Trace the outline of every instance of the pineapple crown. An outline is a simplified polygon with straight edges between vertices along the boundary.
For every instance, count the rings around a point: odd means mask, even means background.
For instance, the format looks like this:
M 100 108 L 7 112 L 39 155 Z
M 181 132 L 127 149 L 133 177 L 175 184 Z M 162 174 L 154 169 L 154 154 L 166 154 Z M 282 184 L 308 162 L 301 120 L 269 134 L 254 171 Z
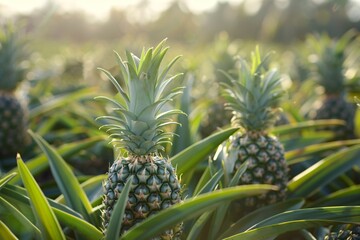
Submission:
M 345 90 L 344 63 L 346 59 L 346 55 L 345 52 L 348 45 L 354 36 L 354 31 L 349 31 L 342 36 L 342 37 L 338 39 L 334 39 L 329 36 L 325 34 L 321 35 L 310 35 L 307 40 L 310 45 L 313 46 L 314 50 L 318 55 L 315 59 L 314 65 L 315 69 L 315 74 L 317 77 L 318 83 L 323 86 L 326 94 L 342 94 Z
M 182 87 L 169 88 L 169 84 L 181 74 L 168 77 L 168 72 L 179 57 L 174 58 L 163 70 L 160 70 L 160 65 L 168 49 L 163 47 L 164 39 L 155 49 L 151 48 L 146 51 L 143 49 L 140 59 L 132 53 L 126 51 L 126 55 L 127 61 L 123 61 L 119 54 L 115 52 L 121 72 L 124 87 L 122 87 L 109 71 L 99 68 L 108 78 L 118 91 L 117 98 L 97 97 L 109 101 L 115 105 L 113 116 L 103 116 L 96 119 L 106 119 L 109 122 L 100 128 L 106 128 L 110 135 L 111 141 L 116 148 L 126 149 L 128 153 L 137 156 L 142 156 L 150 154 L 157 154 L 159 150 L 164 150 L 163 143 L 169 143 L 174 134 L 170 132 L 165 132 L 164 127 L 170 124 L 179 124 L 170 119 L 169 116 L 183 113 L 179 109 L 172 109 L 163 112 L 164 105 L 173 100 L 174 97 L 182 92 Z
M 239 58 L 240 66 L 238 70 L 237 79 L 235 79 L 227 73 L 223 72 L 227 77 L 229 81 L 222 83 L 224 96 L 227 101 L 225 105 L 226 108 L 233 111 L 232 123 L 237 126 L 241 126 L 247 131 L 260 132 L 272 127 L 278 117 L 280 101 L 284 94 L 284 92 L 281 86 L 280 77 L 276 69 L 267 70 L 265 65 L 269 56 L 269 53 L 262 61 L 260 54 L 258 46 L 255 51 L 251 53 L 251 69 L 245 60 Z
M 0 32 L 0 90 L 7 91 L 14 91 L 20 82 L 24 80 L 25 76 L 26 70 L 24 63 L 25 58 L 26 54 L 24 50 L 24 41 L 21 40 L 19 34 L 12 25 L 8 24 L 1 27 Z

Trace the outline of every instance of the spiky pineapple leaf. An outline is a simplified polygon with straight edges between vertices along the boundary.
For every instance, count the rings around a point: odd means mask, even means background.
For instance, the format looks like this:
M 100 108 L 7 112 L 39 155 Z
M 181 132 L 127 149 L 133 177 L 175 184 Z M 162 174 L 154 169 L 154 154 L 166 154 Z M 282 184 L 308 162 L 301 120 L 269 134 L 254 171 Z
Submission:
M 102 239 L 103 235 L 103 234 L 100 230 L 90 223 L 83 219 L 63 211 L 56 208 L 53 208 L 54 214 L 55 212 L 56 217 L 60 223 L 72 229 L 77 233 L 81 235 L 81 239 L 88 240 L 98 239 Z
M 18 174 L 15 172 L 13 172 L 5 176 L 0 179 L 0 189 L 5 185 L 14 177 L 16 177 L 14 176 Z
M 208 220 L 211 216 L 212 215 L 212 211 L 210 211 L 203 213 L 192 225 L 192 226 L 187 237 L 187 240 L 200 239 L 199 236 L 201 233 L 201 232 L 205 226 Z
M 96 201 L 97 199 L 102 197 L 103 191 L 103 185 L 102 187 L 103 181 L 108 177 L 104 174 L 102 175 L 100 175 L 94 176 L 85 181 L 80 184 L 81 187 L 85 192 L 90 202 Z M 59 203 L 65 204 L 65 199 L 63 194 L 61 194 L 54 200 Z
M 0 194 L 1 197 L 12 203 L 16 202 L 17 206 L 19 206 L 22 211 L 22 213 L 28 217 L 28 218 L 31 217 L 25 214 L 26 208 L 31 212 L 30 205 L 30 203 L 26 189 L 23 188 L 19 186 L 11 185 L 6 185 L 5 187 L 1 189 Z M 52 208 L 56 208 L 62 211 L 63 211 L 80 218 L 82 217 L 79 213 L 64 205 L 60 204 L 56 202 L 52 199 L 48 198 L 47 200 Z
M 174 156 L 170 160 L 173 166 L 177 167 L 177 174 L 185 174 L 195 167 L 198 163 L 206 158 L 212 152 L 224 141 L 230 136 L 238 130 L 238 128 L 230 128 L 221 131 L 210 136 L 190 146 Z
M 150 239 L 153 237 L 174 225 L 186 220 L 191 219 L 203 213 L 213 209 L 217 206 L 223 204 L 224 202 L 264 193 L 271 190 L 277 190 L 277 187 L 269 185 L 254 184 L 252 185 L 246 185 L 223 189 L 200 195 L 196 197 L 187 199 L 183 202 L 172 206 L 146 219 L 142 222 L 135 226 L 124 234 L 121 239 L 123 240 L 130 239 Z M 148 231 L 143 231 L 144 228 Z
M 213 177 L 210 172 L 210 168 L 208 166 L 203 172 L 200 178 L 197 182 L 197 184 L 191 196 L 194 196 L 198 194 L 200 190 L 204 188 L 205 184 L 206 186 L 212 177 Z
M 98 137 L 93 137 L 88 139 L 82 140 L 75 142 L 67 144 L 65 144 L 58 148 L 57 151 L 63 158 L 67 158 L 72 156 L 75 154 L 79 153 L 81 150 L 86 149 L 103 140 L 106 139 L 104 136 L 96 136 Z M 47 159 L 45 154 L 42 154 L 32 159 L 26 161 L 27 168 L 29 169 L 33 176 L 35 176 L 41 173 L 47 169 L 48 169 L 49 165 L 49 161 Z M 9 182 L 9 183 L 14 184 L 19 184 L 21 180 L 20 176 L 16 174 Z M 16 168 L 11 170 L 4 176 L 8 176 L 14 172 L 16 172 Z
M 17 240 L 18 239 L 4 223 L 0 220 L 0 239 L 15 240 Z
M 292 134 L 297 133 L 301 131 L 308 130 L 313 130 L 317 128 L 329 126 L 334 126 L 338 125 L 342 126 L 346 124 L 343 120 L 333 119 L 327 119 L 325 120 L 313 120 L 284 125 L 279 126 L 275 127 L 271 130 L 272 133 L 277 135 Z
M 60 107 L 63 107 L 69 104 L 80 100 L 87 99 L 93 99 L 97 93 L 95 88 L 86 88 L 79 90 L 69 94 L 65 94 L 60 96 L 57 96 L 46 102 L 30 110 L 29 114 L 29 118 L 32 119 L 37 117 L 41 115 L 54 110 Z
M 292 199 L 260 208 L 249 214 L 245 216 L 232 225 L 224 232 L 222 234 L 218 239 L 223 239 L 237 234 L 243 232 L 265 219 L 280 213 L 291 210 L 295 210 L 301 208 L 305 203 L 303 199 Z
M 313 165 L 312 166 L 296 176 L 288 183 L 288 189 L 290 197 L 306 197 L 310 195 L 323 186 L 324 186 L 349 169 L 354 165 L 360 161 L 360 145 L 355 145 L 355 146 L 345 149 L 333 154 L 318 162 Z
M 120 234 L 121 226 L 122 226 L 122 222 L 125 211 L 126 204 L 128 200 L 128 196 L 130 191 L 130 189 L 132 182 L 133 176 L 130 176 L 127 181 L 120 195 L 119 196 L 117 201 L 112 212 L 112 214 L 109 221 L 109 225 L 106 231 L 105 240 L 110 240 L 117 239 Z
M 340 207 L 335 207 L 313 208 L 294 210 L 281 213 L 266 219 L 256 224 L 246 231 L 224 239 L 225 240 L 241 240 L 245 239 L 250 240 L 264 240 L 278 236 L 283 233 L 289 232 L 290 231 L 306 229 L 338 223 L 358 223 L 360 220 L 360 206 L 342 206 Z
M 226 221 L 226 215 L 228 211 L 229 205 L 229 203 L 224 203 L 223 205 L 219 206 L 220 207 L 215 210 L 214 216 L 212 220 L 211 226 L 214 226 L 210 229 L 210 233 L 209 236 L 211 236 L 211 239 L 215 239 L 216 235 L 217 236 L 224 221 Z M 227 187 L 233 187 L 238 185 L 240 177 L 241 177 L 246 170 L 248 165 L 248 162 L 246 161 L 238 168 L 234 175 L 229 182 Z
M 292 150 L 285 153 L 285 159 L 287 160 L 288 164 L 292 164 L 297 163 L 299 158 L 301 158 L 331 150 L 336 150 L 340 148 L 342 148 L 346 146 L 350 146 L 360 144 L 360 139 L 354 139 L 352 140 L 344 140 L 328 142 L 325 143 L 313 144 L 309 146 Z
M 37 223 L 42 235 L 42 239 L 55 239 L 53 240 L 62 239 L 66 239 L 64 234 L 58 221 L 45 196 L 42 192 L 41 189 L 34 178 L 31 174 L 19 155 L 17 161 L 19 171 L 24 185 L 27 189 L 33 211 L 34 214 L 37 220 Z
M 21 226 L 22 231 L 28 235 L 30 234 L 30 232 L 34 234 L 37 238 L 41 238 L 41 234 L 38 228 L 21 212 L 16 207 L 6 200 L 4 198 L 0 197 L 0 205 L 2 209 L 3 207 L 7 214 L 9 214 L 15 217 L 18 221 L 18 222 L 22 227 Z
M 334 138 L 335 134 L 332 132 L 328 131 L 324 131 L 318 132 L 313 131 L 311 132 L 305 132 L 301 134 L 301 138 L 299 135 L 295 135 L 290 137 L 279 136 L 279 138 L 282 144 L 287 151 L 290 151 L 295 149 L 302 148 L 316 144 L 323 143 L 327 141 L 329 141 Z
M 60 223 L 68 227 L 73 229 L 77 232 L 81 234 L 85 239 L 100 239 L 102 235 L 102 232 L 98 230 L 95 226 L 85 221 L 81 215 L 66 206 L 58 203 L 51 199 L 47 199 L 56 217 Z M 28 219 L 33 216 L 29 216 L 28 212 L 32 212 L 29 199 L 25 190 L 17 186 L 10 186 L 8 185 L 1 190 L 1 198 L 6 198 L 8 202 L 10 202 L 20 209 L 22 214 Z
M 210 192 L 214 190 L 215 190 L 216 186 L 218 186 L 221 179 L 223 175 L 223 171 L 219 170 L 219 171 L 215 173 L 205 185 L 199 190 L 194 192 L 194 196 L 195 196 L 206 193 Z
M 89 214 L 92 212 L 92 208 L 91 204 L 84 191 L 81 187 L 77 179 L 71 169 L 55 149 L 50 146 L 42 137 L 30 131 L 29 132 L 30 134 L 35 141 L 46 155 L 48 159 L 51 171 L 58 186 L 60 190 L 64 195 L 67 204 L 73 209 L 81 214 L 89 221 L 91 221 Z
M 324 197 L 312 203 L 308 204 L 307 203 L 307 207 L 316 207 L 333 206 L 337 206 L 356 205 L 360 205 L 360 197 L 359 199 L 360 193 L 360 187 L 359 185 L 355 185 L 344 189 L 339 190 Z

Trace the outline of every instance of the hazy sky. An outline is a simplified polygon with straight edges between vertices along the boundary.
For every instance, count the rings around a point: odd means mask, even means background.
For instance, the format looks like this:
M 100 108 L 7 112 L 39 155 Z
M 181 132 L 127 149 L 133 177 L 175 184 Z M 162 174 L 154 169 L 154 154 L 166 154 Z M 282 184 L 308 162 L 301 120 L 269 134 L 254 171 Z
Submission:
M 54 2 L 62 9 L 69 10 L 77 9 L 81 9 L 99 18 L 102 18 L 107 15 L 108 11 L 113 7 L 117 7 L 121 8 L 128 7 L 133 7 L 143 0 L 51 0 Z M 5 12 L 11 13 L 15 13 L 19 12 L 26 13 L 30 12 L 34 9 L 42 6 L 49 0 L 0 0 L 0 10 L 6 10 Z M 217 2 L 226 2 L 224 1 L 235 3 L 241 2 L 243 0 L 181 0 L 187 4 L 191 10 L 196 12 L 204 10 L 208 10 L 216 6 Z M 148 0 L 148 9 L 155 12 L 158 12 L 166 8 L 173 0 Z M 251 0 L 255 2 L 259 0 L 257 0 Z

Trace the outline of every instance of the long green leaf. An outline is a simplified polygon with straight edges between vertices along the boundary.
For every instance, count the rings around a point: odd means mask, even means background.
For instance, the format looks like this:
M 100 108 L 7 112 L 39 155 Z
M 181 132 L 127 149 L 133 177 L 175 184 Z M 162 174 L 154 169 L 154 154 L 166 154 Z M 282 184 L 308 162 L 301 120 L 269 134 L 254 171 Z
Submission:
M 73 229 L 88 239 L 100 239 L 102 235 L 101 231 L 100 231 L 94 226 L 84 220 L 81 215 L 69 208 L 56 202 L 51 199 L 47 199 L 50 205 L 60 223 Z M 15 203 L 17 207 L 20 207 L 23 212 L 27 207 L 31 212 L 31 208 L 29 198 L 25 195 L 23 195 L 21 189 L 16 189 L 15 186 L 7 186 L 2 189 L 2 193 L 3 192 L 1 199 L 6 197 L 11 203 Z M 23 215 L 26 213 L 22 212 L 20 213 Z M 14 215 L 16 213 L 11 213 Z
M 301 122 L 296 123 L 292 124 L 278 126 L 271 130 L 271 132 L 277 135 L 298 133 L 298 132 L 306 130 L 313 130 L 320 127 L 323 127 L 335 125 L 343 125 L 347 124 L 342 120 L 334 119 L 328 119 L 324 120 L 313 120 Z
M 304 134 L 291 136 L 292 137 L 288 138 L 280 136 L 280 140 L 286 151 L 289 151 L 301 148 L 303 148 L 317 144 L 323 143 L 327 141 L 329 141 L 334 138 L 335 134 L 329 131 L 326 132 L 324 131 L 320 132 L 312 132 Z
M 197 195 L 206 193 L 214 190 L 215 188 L 219 183 L 219 182 L 223 175 L 223 171 L 219 170 L 218 172 L 214 174 L 208 182 L 204 185 L 202 189 L 199 190 L 199 192 L 193 194 L 196 196 Z
M 176 166 L 178 174 L 182 174 L 187 172 L 194 168 L 198 163 L 206 158 L 212 152 L 225 140 L 238 130 L 238 128 L 231 128 L 224 130 L 210 136 L 194 144 L 172 157 L 170 160 L 173 166 Z
M 71 169 L 58 153 L 41 137 L 30 131 L 29 133 L 46 155 L 48 159 L 51 171 L 58 186 L 60 190 L 64 195 L 67 204 L 73 209 L 81 214 L 89 221 L 91 221 L 89 215 L 92 211 L 92 206 L 85 193 Z
M 77 233 L 79 233 L 82 237 L 81 239 L 93 240 L 94 239 L 102 239 L 103 235 L 103 233 L 93 225 L 83 219 L 80 218 L 60 210 L 55 208 L 53 208 L 53 210 L 59 222 L 64 225 L 72 229 Z
M 190 198 L 179 204 L 177 204 L 152 216 L 135 226 L 123 235 L 122 240 L 131 239 L 149 239 L 161 233 L 172 226 L 181 222 L 195 217 L 203 213 L 213 209 L 217 206 L 223 204 L 224 202 L 264 193 L 270 190 L 277 190 L 276 186 L 266 185 L 260 185 L 255 184 L 251 185 L 246 185 L 214 191 L 214 192 L 203 194 L 193 198 Z M 146 228 L 146 232 L 142 230 Z
M 114 207 L 112 214 L 110 218 L 109 225 L 106 231 L 105 240 L 112 240 L 117 239 L 120 234 L 120 232 L 122 224 L 121 225 L 125 211 L 125 208 L 127 203 L 131 185 L 132 183 L 133 176 L 130 176 L 125 185 Z
M 200 190 L 204 188 L 204 186 L 208 184 L 208 183 L 212 177 L 210 172 L 210 168 L 208 166 L 203 172 L 200 178 L 197 182 L 196 186 L 192 194 L 190 193 L 191 196 L 194 196 L 198 194 Z
M 249 230 L 233 236 L 224 239 L 228 240 L 241 240 L 245 239 L 250 240 L 263 240 L 271 238 L 290 231 L 312 228 L 337 223 L 358 223 L 360 220 L 360 206 L 350 206 L 346 207 L 334 207 L 314 208 L 294 210 L 285 212 L 266 219 L 254 226 Z
M 356 184 L 356 186 L 349 187 L 335 192 L 326 196 L 326 197 L 319 199 L 319 200 L 307 205 L 307 207 L 314 207 L 333 206 L 337 206 L 356 205 L 360 205 L 360 186 Z
M 29 118 L 32 119 L 38 116 L 53 110 L 60 107 L 64 107 L 70 103 L 72 103 L 78 101 L 82 99 L 93 99 L 97 94 L 94 88 L 86 88 L 84 89 L 78 90 L 72 93 L 54 97 L 54 98 L 47 102 L 31 110 L 29 114 Z
M 0 193 L 1 197 L 5 198 L 6 199 L 11 203 L 16 202 L 21 208 L 21 210 L 25 211 L 26 207 L 27 209 L 28 207 L 31 212 L 30 205 L 30 200 L 27 193 L 25 189 L 21 188 L 20 186 L 8 185 L 1 189 Z M 49 203 L 52 208 L 56 208 L 63 211 L 68 213 L 77 217 L 83 217 L 77 212 L 76 212 L 67 206 L 58 203 L 53 200 L 48 198 Z
M 209 236 L 211 236 L 211 239 L 216 239 L 223 223 L 226 221 L 226 213 L 228 212 L 229 204 L 230 203 L 225 203 L 222 205 L 215 211 L 214 216 L 212 219 L 212 224 L 210 225 L 214 226 L 210 229 L 210 233 Z M 237 170 L 232 178 L 228 184 L 228 187 L 233 187 L 237 185 L 242 174 L 246 171 L 248 164 L 248 162 L 244 162 Z
M 292 197 L 304 197 L 308 196 L 313 193 L 318 189 L 323 186 L 329 183 L 334 179 L 348 170 L 354 165 L 360 161 L 360 144 L 352 147 L 338 152 L 329 156 L 315 164 L 303 172 L 296 176 L 290 181 L 288 185 L 289 195 Z
M 103 192 L 103 188 L 102 184 L 103 182 L 107 177 L 104 173 L 103 175 L 99 175 L 92 177 L 89 179 L 80 184 L 81 187 L 85 192 L 87 196 L 91 202 L 97 200 L 97 198 L 102 196 Z M 60 194 L 55 200 L 56 202 L 64 204 L 65 203 L 65 199 L 63 194 Z
M 297 149 L 292 150 L 285 153 L 285 158 L 290 165 L 293 162 L 298 158 L 315 154 L 321 153 L 325 151 L 332 150 L 336 150 L 343 147 L 348 146 L 360 144 L 360 139 L 355 139 L 353 140 L 349 140 L 335 141 L 317 144 L 313 144 L 309 146 L 303 148 Z
M 275 215 L 289 210 L 293 210 L 301 208 L 304 204 L 304 200 L 300 199 L 293 199 L 274 204 L 258 209 L 251 213 L 245 216 L 235 223 L 226 231 L 218 238 L 219 240 L 243 232 L 265 219 Z
M 99 137 L 95 137 L 63 145 L 57 150 L 60 155 L 64 158 L 67 158 L 75 154 L 80 152 L 81 150 L 86 149 L 97 143 L 106 139 L 104 136 L 97 136 Z M 32 159 L 26 161 L 27 168 L 29 169 L 33 176 L 35 176 L 40 173 L 47 169 L 48 169 L 49 163 L 44 153 Z M 15 175 L 9 182 L 9 183 L 14 184 L 19 184 L 21 180 L 21 178 L 19 175 Z M 17 171 L 17 169 L 14 169 L 10 171 L 5 175 L 7 176 Z
M 5 185 L 14 177 L 16 177 L 14 176 L 18 174 L 15 172 L 13 172 L 9 174 L 0 179 L 0 189 Z
M 211 217 L 212 211 L 208 211 L 208 212 L 203 213 L 192 226 L 190 231 L 187 237 L 187 240 L 201 239 L 199 237 L 199 236 L 201 233 L 201 232 L 205 226 L 209 218 Z
M 1 221 L 0 222 L 0 239 L 12 240 L 16 240 L 18 239 L 5 224 Z
M 61 228 L 61 227 L 45 196 L 42 192 L 40 188 L 37 184 L 35 180 L 20 157 L 18 157 L 17 162 L 20 175 L 27 190 L 30 198 L 31 204 L 33 208 L 33 212 L 36 217 L 39 228 L 42 234 L 43 239 L 55 239 L 53 240 L 62 239 L 66 240 Z
M 37 237 L 38 238 L 40 238 L 41 235 L 39 229 L 25 216 L 14 206 L 3 198 L 1 196 L 0 198 L 0 205 L 1 207 L 6 209 L 7 213 L 15 217 L 21 225 L 22 226 L 21 228 L 25 230 L 33 232 Z

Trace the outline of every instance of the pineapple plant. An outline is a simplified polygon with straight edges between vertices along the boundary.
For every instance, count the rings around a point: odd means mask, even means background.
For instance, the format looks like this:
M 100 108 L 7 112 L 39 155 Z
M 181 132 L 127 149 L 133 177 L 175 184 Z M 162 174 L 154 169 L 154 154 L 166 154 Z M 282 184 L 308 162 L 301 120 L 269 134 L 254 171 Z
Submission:
M 355 139 L 355 126 L 354 119 L 356 108 L 354 104 L 347 101 L 347 95 L 344 71 L 345 66 L 344 65 L 346 58 L 346 49 L 352 38 L 354 32 L 349 32 L 337 40 L 333 39 L 325 35 L 321 37 L 309 37 L 309 40 L 316 49 L 318 56 L 314 64 L 316 77 L 317 75 L 318 84 L 322 86 L 324 90 L 324 97 L 319 107 L 312 113 L 311 117 L 316 120 L 321 119 L 339 119 L 344 120 L 346 124 L 343 126 L 336 126 L 328 127 L 322 130 L 332 130 L 335 134 L 335 139 L 339 140 L 344 139 Z
M 148 217 L 181 201 L 181 187 L 174 168 L 166 157 L 162 156 L 163 144 L 171 141 L 173 133 L 163 128 L 169 125 L 176 124 L 169 116 L 183 113 L 177 109 L 170 109 L 166 104 L 172 101 L 174 97 L 182 92 L 182 87 L 170 87 L 170 85 L 180 74 L 168 78 L 168 72 L 179 57 L 175 58 L 161 71 L 161 63 L 168 49 L 163 47 L 164 40 L 154 49 L 143 50 L 139 59 L 134 53 L 126 52 L 127 60 L 125 61 L 116 53 L 120 67 L 122 78 L 124 82 L 122 87 L 109 71 L 101 69 L 108 77 L 118 91 L 118 97 L 113 99 L 102 97 L 115 104 L 114 115 L 98 117 L 99 119 L 108 120 L 102 127 L 107 129 L 116 152 L 116 159 L 109 168 L 107 180 L 104 184 L 104 196 L 103 203 L 105 207 L 103 213 L 103 225 L 105 233 L 114 206 L 128 178 L 133 175 L 133 178 L 120 234 L 122 234 L 130 228 Z M 180 223 L 165 232 L 156 239 L 178 239 L 182 231 L 182 227 Z
M 18 152 L 21 152 L 26 143 L 27 136 L 26 131 L 26 112 L 20 101 L 16 96 L 15 92 L 20 82 L 22 82 L 25 78 L 26 68 L 24 67 L 25 55 L 24 42 L 20 40 L 18 31 L 17 33 L 12 25 L 5 25 L 0 30 L 0 101 L 0 117 L 1 121 L 0 126 L 0 157 L 2 168 L 6 170 L 16 165 L 15 157 Z
M 288 179 L 288 173 L 289 169 L 284 157 L 284 149 L 282 145 L 276 137 L 269 134 L 268 129 L 274 125 L 280 113 L 279 105 L 284 92 L 280 85 L 281 84 L 279 75 L 276 69 L 267 70 L 265 67 L 268 57 L 261 59 L 260 53 L 258 47 L 251 55 L 251 66 L 249 66 L 245 60 L 240 59 L 240 65 L 237 80 L 224 72 L 229 79 L 228 83 L 222 83 L 225 98 L 227 99 L 226 108 L 232 110 L 233 116 L 231 120 L 232 125 L 240 127 L 240 130 L 229 138 L 224 151 L 225 155 L 224 164 L 226 171 L 233 176 L 237 170 L 243 163 L 247 162 L 247 169 L 239 180 L 238 185 L 251 184 L 269 184 L 278 186 L 279 191 L 272 191 L 262 195 L 246 198 L 233 204 L 232 213 L 236 212 L 237 218 L 241 215 L 246 214 L 253 210 L 263 206 L 284 200 L 286 196 L 286 191 Z

